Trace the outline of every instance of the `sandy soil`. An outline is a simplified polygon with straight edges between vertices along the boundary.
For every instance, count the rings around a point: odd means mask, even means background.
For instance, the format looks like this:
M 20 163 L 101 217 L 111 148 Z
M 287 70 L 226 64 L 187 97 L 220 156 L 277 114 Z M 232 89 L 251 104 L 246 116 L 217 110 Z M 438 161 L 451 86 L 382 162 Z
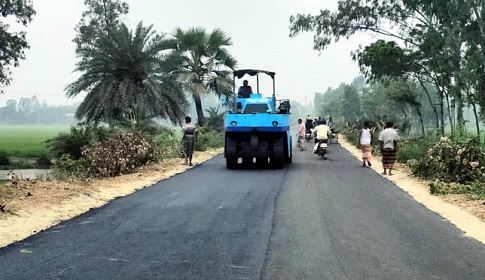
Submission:
M 83 182 L 27 181 L 21 181 L 17 184 L 7 184 L 0 187 L 0 247 L 13 243 L 52 226 L 103 205 L 115 198 L 127 195 L 182 172 L 192 167 L 182 164 L 183 159 L 171 159 L 158 164 L 146 167 L 133 174 L 102 180 Z M 470 201 L 461 196 L 433 196 L 429 194 L 426 182 L 412 177 L 405 166 L 399 166 L 394 175 L 386 177 L 404 190 L 422 204 L 451 222 L 464 231 L 466 235 L 485 243 L 485 201 Z M 196 165 L 205 161 L 222 152 L 222 148 L 205 152 L 195 152 L 193 161 Z M 339 143 L 357 157 L 361 158 L 361 152 L 340 137 Z M 374 158 L 372 168 L 378 173 L 382 172 L 379 158 Z

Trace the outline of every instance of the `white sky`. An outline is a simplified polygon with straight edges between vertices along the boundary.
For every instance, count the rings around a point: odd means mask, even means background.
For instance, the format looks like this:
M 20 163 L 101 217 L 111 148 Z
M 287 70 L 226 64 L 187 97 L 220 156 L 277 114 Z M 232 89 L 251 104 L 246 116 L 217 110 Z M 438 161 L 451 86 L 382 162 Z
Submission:
M 348 41 L 344 40 L 332 45 L 320 54 L 313 50 L 313 33 L 306 33 L 289 39 L 289 17 L 298 13 L 307 14 L 317 14 L 322 9 L 336 10 L 338 0 L 251 0 L 241 1 L 219 0 L 186 0 L 168 1 L 146 0 L 124 0 L 130 5 L 130 13 L 123 19 L 131 29 L 141 20 L 145 26 L 152 24 L 157 32 L 172 33 L 177 26 L 183 29 L 197 26 L 204 27 L 209 32 L 219 27 L 233 39 L 233 45 L 227 49 L 238 61 L 238 69 L 250 68 L 274 71 L 278 98 L 288 98 L 305 104 L 312 101 L 315 92 L 325 92 L 329 87 L 336 88 L 341 82 L 350 83 L 359 73 L 357 65 L 350 57 L 350 52 L 356 50 L 360 44 L 367 45 L 374 40 L 370 35 L 355 37 Z M 13 69 L 13 82 L 7 87 L 3 88 L 5 94 L 0 96 L 0 106 L 4 106 L 7 100 L 36 95 L 40 101 L 46 100 L 49 105 L 71 104 L 82 100 L 82 96 L 71 100 L 65 96 L 64 88 L 78 77 L 79 73 L 73 73 L 77 61 L 72 40 L 75 36 L 74 28 L 81 18 L 81 14 L 86 8 L 82 0 L 34 0 L 34 8 L 37 13 L 27 29 L 27 39 L 31 47 L 26 53 L 26 60 L 21 61 L 20 66 Z M 254 91 L 255 86 L 249 78 Z

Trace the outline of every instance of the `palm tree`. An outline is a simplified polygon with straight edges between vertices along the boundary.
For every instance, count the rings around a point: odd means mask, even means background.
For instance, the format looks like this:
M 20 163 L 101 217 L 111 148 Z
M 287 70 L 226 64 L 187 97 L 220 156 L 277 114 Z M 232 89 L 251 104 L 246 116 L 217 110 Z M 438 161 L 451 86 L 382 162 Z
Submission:
M 180 123 L 188 106 L 184 92 L 174 73 L 180 64 L 180 59 L 171 53 L 172 42 L 152 31 L 152 26 L 144 27 L 141 21 L 137 26 L 134 34 L 124 24 L 120 24 L 107 35 L 103 36 L 95 43 L 94 47 L 81 54 L 82 60 L 77 63 L 76 71 L 83 73 L 79 79 L 67 86 L 66 91 L 67 97 L 73 97 L 83 92 L 88 93 L 75 114 L 78 119 L 84 119 L 88 123 L 107 122 L 111 124 L 128 120 L 131 123 L 135 125 L 141 120 L 157 117 L 169 119 L 174 123 Z
M 175 52 L 183 58 L 183 63 L 177 77 L 186 90 L 191 94 L 194 99 L 199 125 L 205 125 L 205 119 L 201 102 L 201 96 L 209 92 L 219 95 L 227 95 L 231 93 L 232 89 L 231 71 L 236 67 L 237 62 L 224 47 L 232 45 L 231 38 L 219 29 L 214 29 L 211 33 L 207 33 L 204 28 L 197 27 L 188 29 L 187 31 L 177 28 L 174 33 Z

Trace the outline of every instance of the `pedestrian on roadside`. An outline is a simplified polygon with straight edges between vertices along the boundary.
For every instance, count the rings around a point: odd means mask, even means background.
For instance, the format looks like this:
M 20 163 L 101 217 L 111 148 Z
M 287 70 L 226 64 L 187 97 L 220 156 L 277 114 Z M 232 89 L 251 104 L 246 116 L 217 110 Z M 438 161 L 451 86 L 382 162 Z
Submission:
M 301 151 L 305 150 L 305 144 L 306 128 L 304 123 L 303 125 L 303 122 L 301 118 L 299 118 L 298 121 L 298 131 L 297 135 L 298 141 L 298 146 L 300 150 Z
M 380 144 L 380 151 L 381 149 L 383 168 L 384 170 L 382 174 L 385 175 L 390 174 L 388 175 L 393 175 L 392 172 L 393 167 L 396 160 L 396 155 L 398 147 L 398 142 L 400 139 L 398 132 L 394 128 L 394 123 L 389 121 L 385 125 L 385 129 L 379 133 L 378 139 Z
M 187 165 L 192 166 L 192 160 L 195 143 L 196 137 L 196 129 L 195 125 L 191 123 L 191 117 L 187 116 L 185 118 L 185 124 L 182 129 L 183 135 L 182 139 L 184 158 L 184 164 Z
M 364 122 L 364 127 L 361 129 L 359 137 L 360 141 L 360 147 L 362 151 L 362 158 L 363 162 L 362 167 L 366 167 L 366 162 L 369 167 L 373 165 L 371 164 L 372 156 L 372 150 L 373 136 L 373 132 L 370 126 L 369 122 Z

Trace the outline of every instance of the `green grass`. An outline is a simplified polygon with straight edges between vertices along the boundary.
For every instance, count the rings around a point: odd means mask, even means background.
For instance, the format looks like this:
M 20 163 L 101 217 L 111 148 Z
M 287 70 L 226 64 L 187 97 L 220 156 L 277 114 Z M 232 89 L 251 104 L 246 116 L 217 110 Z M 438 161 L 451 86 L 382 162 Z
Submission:
M 47 153 L 47 149 L 45 145 L 44 141 L 55 136 L 61 132 L 69 132 L 71 126 L 65 125 L 54 125 L 50 126 L 46 125 L 20 125 L 12 126 L 0 125 L 0 150 L 4 150 L 9 157 L 30 158 L 35 158 L 42 154 Z

